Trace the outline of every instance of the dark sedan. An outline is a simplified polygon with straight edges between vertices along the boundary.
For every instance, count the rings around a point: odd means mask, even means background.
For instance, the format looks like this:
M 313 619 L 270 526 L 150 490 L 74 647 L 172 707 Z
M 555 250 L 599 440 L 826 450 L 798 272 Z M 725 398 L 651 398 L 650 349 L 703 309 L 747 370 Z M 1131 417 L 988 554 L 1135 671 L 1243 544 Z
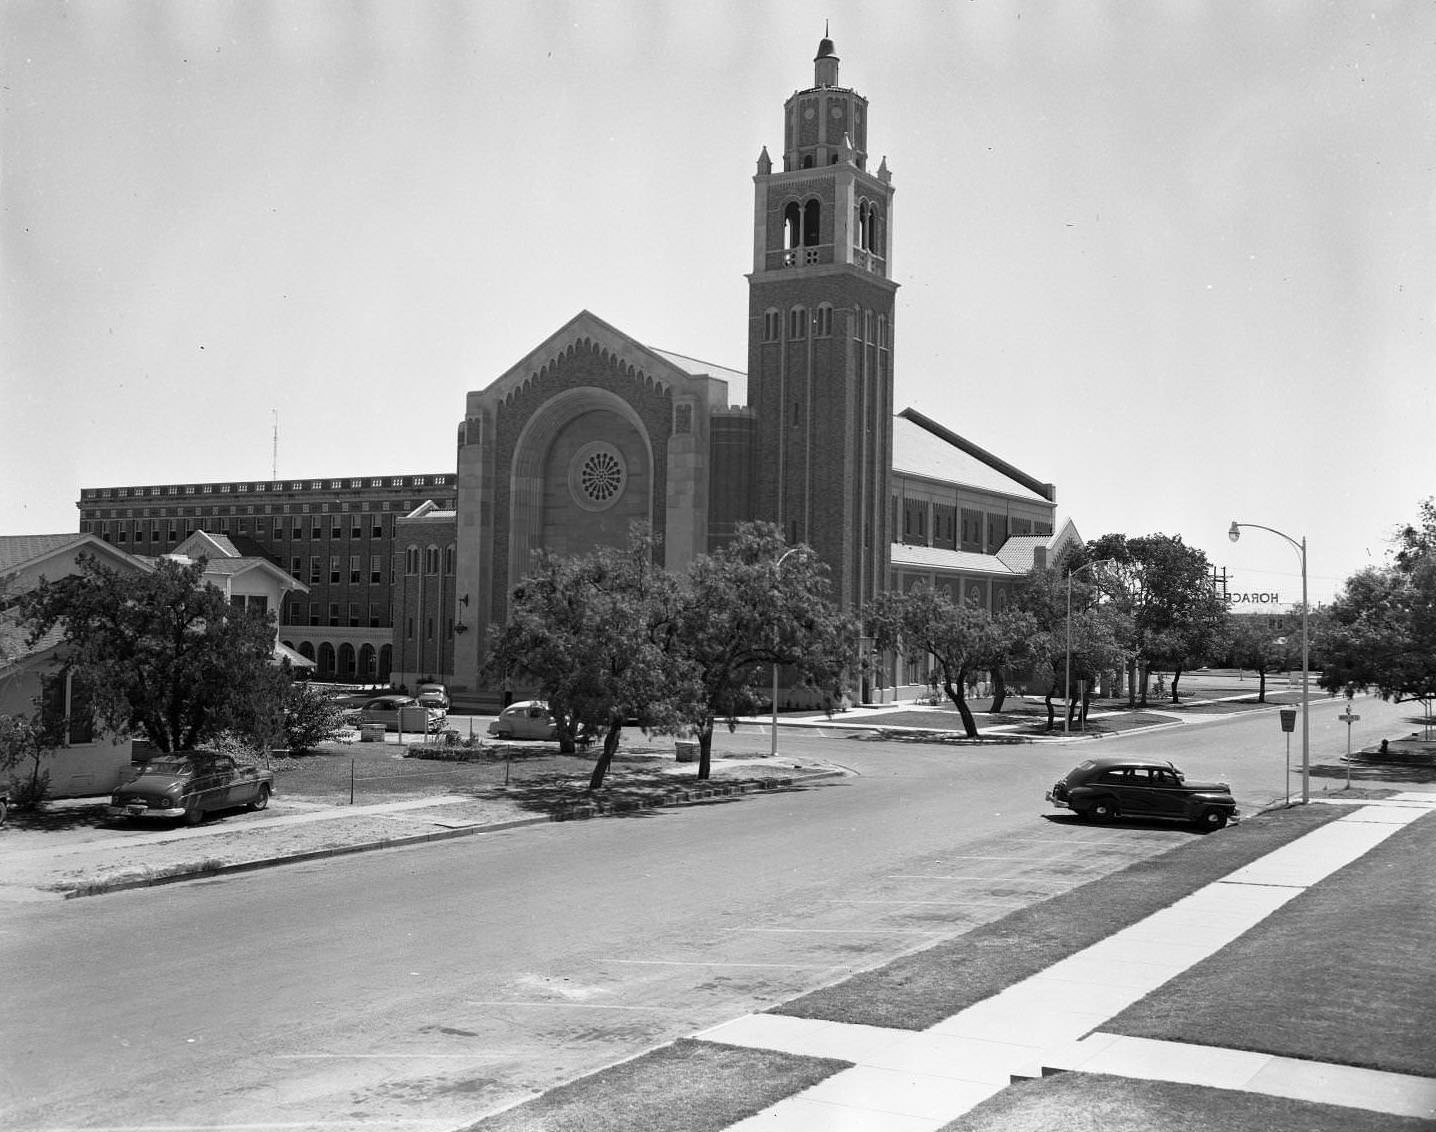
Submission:
M 198 824 L 206 813 L 242 807 L 258 810 L 266 809 L 274 786 L 274 772 L 223 754 L 207 752 L 160 755 L 144 764 L 138 776 L 114 790 L 107 812 L 112 817 L 182 819 L 189 824 Z
M 1062 778 L 1047 792 L 1046 799 L 1058 808 L 1064 808 L 1087 820 L 1108 821 L 1123 817 L 1161 818 L 1191 822 L 1206 832 L 1224 827 L 1238 812 L 1229 784 L 1191 782 L 1170 762 L 1123 758 L 1101 758 L 1084 761 Z

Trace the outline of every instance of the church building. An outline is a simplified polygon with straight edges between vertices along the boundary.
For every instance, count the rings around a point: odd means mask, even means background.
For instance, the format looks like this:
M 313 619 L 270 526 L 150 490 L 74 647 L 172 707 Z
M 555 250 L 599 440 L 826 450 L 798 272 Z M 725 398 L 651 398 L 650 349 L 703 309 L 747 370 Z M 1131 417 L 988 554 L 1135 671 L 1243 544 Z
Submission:
M 582 311 L 485 388 L 468 394 L 458 448 L 455 531 L 455 598 L 464 630 L 454 636 L 451 679 L 459 689 L 471 685 L 490 643 L 488 628 L 506 621 L 508 595 L 540 547 L 566 554 L 624 542 L 635 519 L 650 524 L 665 566 L 676 570 L 721 546 L 741 520 L 777 522 L 790 543 L 808 543 L 830 568 L 835 597 L 846 608 L 860 608 L 884 590 L 925 580 L 990 605 L 1000 605 L 1014 578 L 1077 538 L 1071 527 L 1054 537 L 1055 491 L 913 410 L 894 409 L 895 295 L 891 246 L 894 188 L 886 160 L 870 161 L 868 99 L 841 84 L 833 42 L 824 37 L 815 58 L 813 84 L 792 94 L 784 103 L 781 163 L 764 148 L 756 163 L 746 375 L 646 345 L 587 311 Z M 395 616 L 397 666 L 405 653 L 397 634 L 413 621 Z

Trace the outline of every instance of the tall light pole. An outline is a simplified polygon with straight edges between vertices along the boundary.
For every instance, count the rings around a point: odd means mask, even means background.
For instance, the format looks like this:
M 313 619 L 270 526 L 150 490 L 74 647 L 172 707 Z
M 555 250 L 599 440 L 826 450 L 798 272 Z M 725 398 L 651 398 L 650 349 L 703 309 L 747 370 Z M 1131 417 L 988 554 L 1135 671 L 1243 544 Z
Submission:
M 772 666 L 771 738 L 770 756 L 776 757 L 778 753 L 778 711 L 779 675 L 778 664 L 775 659 Z M 786 551 L 776 560 L 774 568 L 775 576 L 775 587 L 780 578 L 781 566 L 785 560 L 800 548 L 792 547 Z
M 1310 770 L 1309 727 L 1309 655 L 1307 545 L 1305 535 L 1299 542 L 1281 531 L 1262 525 L 1233 521 L 1228 532 L 1229 539 L 1234 543 L 1239 540 L 1241 528 L 1246 527 L 1263 530 L 1282 538 L 1298 551 L 1301 563 L 1302 595 L 1301 633 L 1302 638 L 1302 804 L 1308 804 L 1310 796 L 1309 782 Z
M 1067 573 L 1066 602 L 1066 653 L 1064 683 L 1064 733 L 1070 733 L 1071 669 L 1072 637 L 1071 628 L 1072 593 L 1072 577 L 1080 571 L 1108 563 L 1111 559 L 1088 562 Z

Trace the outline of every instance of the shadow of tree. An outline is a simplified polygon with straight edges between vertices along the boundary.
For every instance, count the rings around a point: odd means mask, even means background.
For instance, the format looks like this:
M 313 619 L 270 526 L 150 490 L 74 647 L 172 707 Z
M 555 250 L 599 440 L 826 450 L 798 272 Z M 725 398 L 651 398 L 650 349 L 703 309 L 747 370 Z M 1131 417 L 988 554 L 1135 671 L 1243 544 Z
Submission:
M 1378 764 L 1353 762 L 1349 767 L 1351 781 L 1424 784 L 1436 783 L 1436 765 L 1409 763 L 1392 763 Z M 1347 779 L 1348 764 L 1341 763 L 1311 765 L 1310 772 L 1312 776 Z
M 557 821 L 599 815 L 651 816 L 654 809 L 676 803 L 718 804 L 738 801 L 744 793 L 808 789 L 809 785 L 778 777 L 730 778 L 677 782 L 671 776 L 656 770 L 625 770 L 610 776 L 598 790 L 589 791 L 586 780 L 562 773 L 539 774 L 509 784 L 458 791 L 477 798 L 506 800 L 529 812 L 549 815 Z
M 41 832 L 116 826 L 118 819 L 111 819 L 106 812 L 106 802 L 53 808 L 43 807 L 39 809 L 11 810 L 6 824 L 17 829 Z

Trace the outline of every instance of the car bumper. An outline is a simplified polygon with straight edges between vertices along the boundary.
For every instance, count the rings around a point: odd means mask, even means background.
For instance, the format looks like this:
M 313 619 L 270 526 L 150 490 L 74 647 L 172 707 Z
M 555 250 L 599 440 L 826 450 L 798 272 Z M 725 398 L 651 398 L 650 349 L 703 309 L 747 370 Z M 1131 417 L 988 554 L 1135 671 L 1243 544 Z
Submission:
M 107 815 L 111 817 L 132 817 L 166 819 L 172 819 L 184 817 L 187 811 L 184 807 L 164 808 L 149 807 L 142 805 L 125 805 L 119 806 L 111 805 L 106 807 Z
M 1045 796 L 1046 801 L 1057 808 L 1070 809 L 1072 808 L 1068 802 L 1057 798 L 1051 791 L 1048 791 Z

